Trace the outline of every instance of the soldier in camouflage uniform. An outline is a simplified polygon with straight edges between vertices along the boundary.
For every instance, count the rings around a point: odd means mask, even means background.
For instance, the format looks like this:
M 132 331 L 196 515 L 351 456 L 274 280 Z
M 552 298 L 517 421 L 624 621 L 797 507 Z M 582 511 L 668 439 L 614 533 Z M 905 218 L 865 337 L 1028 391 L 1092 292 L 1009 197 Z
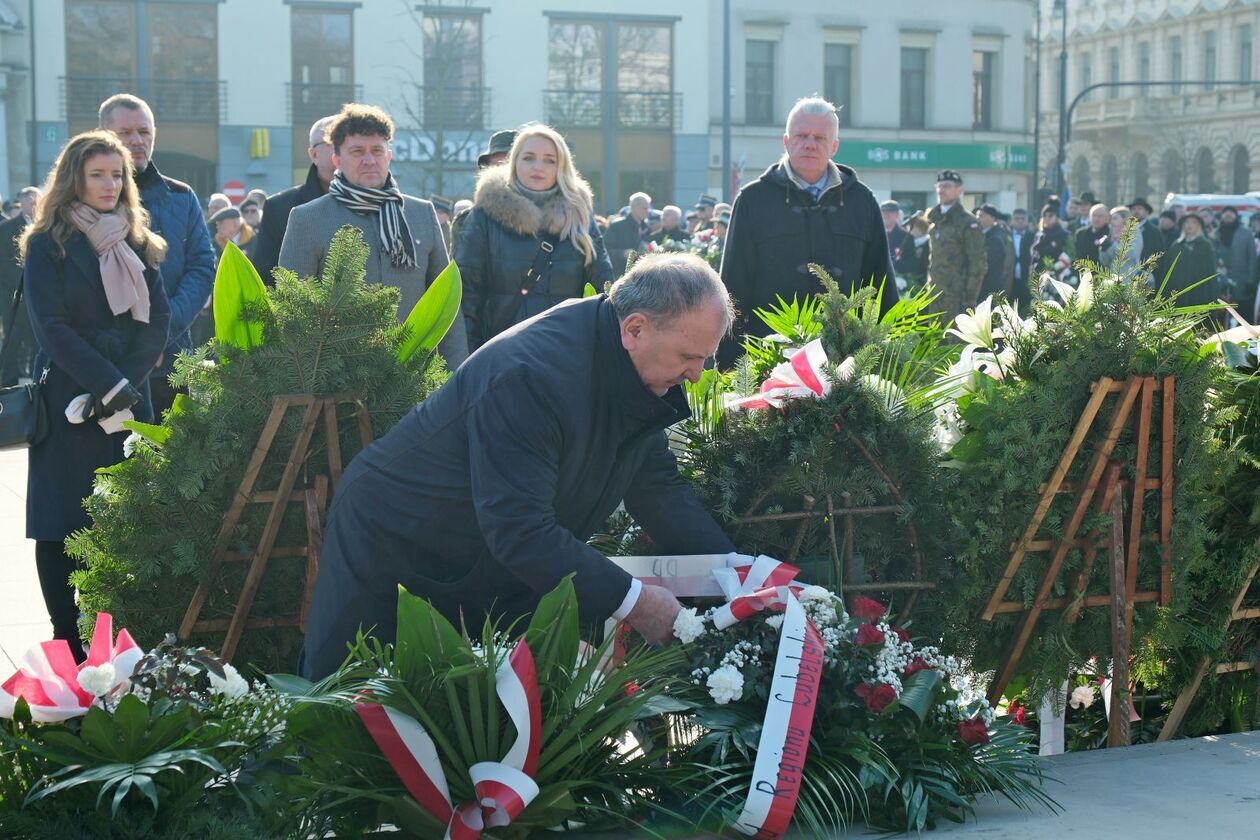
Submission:
M 942 312 L 948 324 L 958 315 L 975 306 L 978 301 L 987 268 L 984 234 L 976 217 L 961 205 L 962 177 L 956 170 L 943 170 L 937 174 L 936 188 L 939 204 L 928 211 L 929 258 L 928 271 L 929 283 L 940 293 L 933 306 L 934 311 Z

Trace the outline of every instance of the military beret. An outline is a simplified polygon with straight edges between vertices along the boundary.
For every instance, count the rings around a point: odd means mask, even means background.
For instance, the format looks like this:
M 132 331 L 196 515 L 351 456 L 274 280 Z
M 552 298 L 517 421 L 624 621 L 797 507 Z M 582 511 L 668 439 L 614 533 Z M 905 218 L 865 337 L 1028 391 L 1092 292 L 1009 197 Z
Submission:
M 986 203 L 977 208 L 976 213 L 985 213 L 985 214 L 996 220 L 1001 220 L 1003 216 L 1002 212 L 992 204 Z
M 936 174 L 936 182 L 951 181 L 962 185 L 963 179 L 961 175 L 958 171 L 950 169 L 943 169 Z

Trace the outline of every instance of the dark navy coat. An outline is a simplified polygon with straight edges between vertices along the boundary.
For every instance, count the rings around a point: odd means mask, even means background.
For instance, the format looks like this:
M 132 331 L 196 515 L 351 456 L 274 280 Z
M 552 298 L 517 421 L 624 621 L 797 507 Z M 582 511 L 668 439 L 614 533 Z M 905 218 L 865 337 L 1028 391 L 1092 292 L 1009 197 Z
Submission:
M 122 460 L 122 443 L 128 433 L 107 435 L 93 418 L 82 424 L 70 424 L 63 413 L 72 399 L 87 392 L 101 399 L 125 377 L 144 397 L 132 410 L 139 421 L 152 420 L 147 380 L 166 344 L 170 310 L 159 270 L 149 268 L 145 273 L 150 296 L 150 323 L 135 322 L 127 313 L 115 316 L 110 309 L 101 279 L 98 257 L 84 235 L 76 233 L 65 242 L 65 257 L 58 257 L 49 233 L 33 235 L 28 243 L 24 271 L 24 297 L 40 352 L 36 356 L 36 377 L 48 365 L 49 372 L 42 391 L 51 430 L 45 440 L 29 450 L 27 498 L 27 538 L 56 542 L 91 523 L 82 502 L 92 491 L 95 470 Z
M 444 385 L 353 461 L 335 493 L 305 638 L 302 674 L 322 678 L 340 665 L 357 630 L 376 626 L 378 639 L 394 640 L 398 584 L 431 601 L 452 621 L 463 619 L 475 634 L 487 613 L 511 619 L 528 615 L 544 595 L 572 573 L 584 625 L 600 624 L 619 608 L 630 586 L 630 576 L 585 542 L 622 502 L 664 554 L 725 553 L 735 549 L 680 476 L 663 429 L 689 416 L 685 397 L 677 386 L 660 398 L 645 388 L 620 340 L 618 319 L 603 295 L 564 303 L 497 336 L 468 358 Z

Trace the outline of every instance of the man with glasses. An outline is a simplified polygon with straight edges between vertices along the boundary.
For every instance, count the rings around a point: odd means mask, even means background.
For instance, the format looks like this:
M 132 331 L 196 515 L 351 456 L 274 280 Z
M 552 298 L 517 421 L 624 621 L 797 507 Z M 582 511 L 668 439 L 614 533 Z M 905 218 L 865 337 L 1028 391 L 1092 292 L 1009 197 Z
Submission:
M 364 281 L 400 289 L 399 320 L 405 319 L 429 285 L 448 264 L 448 253 L 432 202 L 402 193 L 390 171 L 394 125 L 389 115 L 377 107 L 351 103 L 346 105 L 327 128 L 327 139 L 332 143 L 332 162 L 337 169 L 325 195 L 292 210 L 280 250 L 279 264 L 302 277 L 319 276 L 332 238 L 341 227 L 348 225 L 359 229 L 369 249 Z M 438 348 L 451 371 L 457 368 L 468 355 L 464 319 L 458 317 Z
M 308 154 L 311 163 L 305 182 L 279 192 L 267 198 L 253 254 L 253 263 L 266 284 L 271 285 L 274 281 L 270 272 L 277 265 L 290 214 L 294 207 L 304 205 L 326 194 L 336 168 L 332 160 L 332 146 L 326 135 L 327 129 L 336 116 L 326 116 L 315 122 L 310 128 Z

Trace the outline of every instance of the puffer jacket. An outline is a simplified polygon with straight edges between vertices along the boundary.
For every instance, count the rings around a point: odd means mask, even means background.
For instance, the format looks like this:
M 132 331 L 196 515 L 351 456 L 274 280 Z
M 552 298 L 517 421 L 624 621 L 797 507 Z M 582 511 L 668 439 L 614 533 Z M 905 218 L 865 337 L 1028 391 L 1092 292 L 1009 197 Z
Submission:
M 188 184 L 161 175 L 154 163 L 150 162 L 146 168 L 135 176 L 143 206 L 150 213 L 152 230 L 164 238 L 168 246 L 167 255 L 161 267 L 161 275 L 170 304 L 169 338 L 162 375 L 168 374 L 177 352 L 192 348 L 190 327 L 211 295 L 215 274 L 215 256 L 209 232 L 196 194 Z
M 581 296 L 587 282 L 600 291 L 615 276 L 601 235 L 592 217 L 590 233 L 594 247 L 594 258 L 587 264 L 582 254 L 567 237 L 556 242 L 548 276 L 534 285 L 526 302 L 521 283 L 540 252 L 541 234 L 559 235 L 564 219 L 564 198 L 558 193 L 540 205 L 513 189 L 506 164 L 487 168 L 479 177 L 474 197 L 474 207 L 461 225 L 453 254 L 463 281 L 463 305 L 469 352 L 527 316 L 534 315 L 564 300 Z M 581 199 L 591 205 L 590 186 L 580 181 Z

